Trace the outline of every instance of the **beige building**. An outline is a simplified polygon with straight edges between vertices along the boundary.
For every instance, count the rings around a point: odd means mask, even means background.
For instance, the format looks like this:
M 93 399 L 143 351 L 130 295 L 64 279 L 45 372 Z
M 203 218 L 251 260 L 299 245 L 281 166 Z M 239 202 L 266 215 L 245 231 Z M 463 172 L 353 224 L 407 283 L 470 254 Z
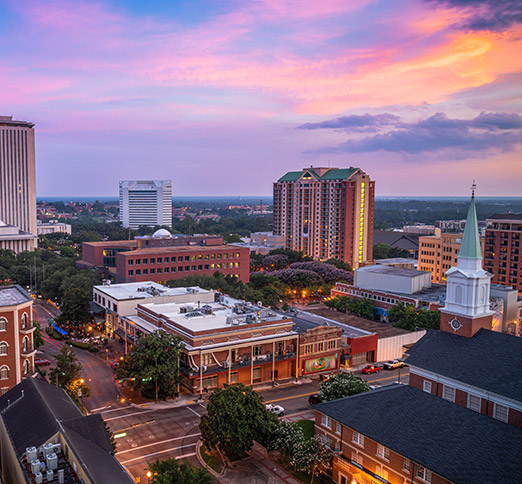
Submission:
M 37 227 L 37 236 L 53 233 L 57 233 L 59 232 L 68 234 L 72 234 L 72 228 L 70 224 L 61 223 L 53 220 L 48 223 L 44 223 L 38 220 Z
M 14 226 L 20 232 L 36 236 L 37 232 L 36 211 L 35 162 L 34 124 L 28 122 L 13 120 L 12 116 L 0 116 L 0 220 L 6 225 Z M 23 243 L 15 243 L 15 251 L 19 245 L 23 245 L 23 250 L 34 250 L 36 238 L 29 238 Z
M 348 263 L 355 269 L 373 259 L 374 182 L 359 168 L 352 167 L 344 169 L 314 166 L 295 172 L 288 172 L 274 184 L 273 234 L 284 237 L 286 248 L 301 251 L 317 260 L 338 259 Z
M 458 262 L 458 255 L 460 248 L 463 235 L 452 233 L 441 233 L 440 229 L 436 229 L 435 235 L 419 237 L 419 250 L 418 269 L 421 271 L 429 271 L 432 275 L 432 282 L 446 284 L 446 272 L 452 267 L 456 266 Z M 482 253 L 484 250 L 484 238 L 481 236 L 480 241 Z

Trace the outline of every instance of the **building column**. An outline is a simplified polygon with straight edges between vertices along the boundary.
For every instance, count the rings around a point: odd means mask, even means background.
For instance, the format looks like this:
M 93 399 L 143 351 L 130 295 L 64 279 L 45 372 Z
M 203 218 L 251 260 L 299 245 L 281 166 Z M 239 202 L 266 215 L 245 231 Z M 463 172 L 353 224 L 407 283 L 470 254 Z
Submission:
M 254 357 L 253 352 L 253 343 L 251 346 L 251 386 L 253 386 L 253 361 Z
M 228 359 L 229 363 L 228 372 L 228 384 L 231 384 L 231 368 L 232 364 L 231 357 L 231 348 L 229 348 L 229 354 Z
M 272 385 L 274 385 L 275 377 L 275 341 L 273 341 L 272 361 Z

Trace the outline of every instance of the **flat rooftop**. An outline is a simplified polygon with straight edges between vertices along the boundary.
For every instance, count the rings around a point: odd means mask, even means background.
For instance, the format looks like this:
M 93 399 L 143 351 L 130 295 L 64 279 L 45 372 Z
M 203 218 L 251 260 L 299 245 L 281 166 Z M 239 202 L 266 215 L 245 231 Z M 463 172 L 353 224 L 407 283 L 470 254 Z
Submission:
M 196 286 L 192 287 L 182 287 L 170 288 L 152 281 L 145 282 L 139 282 L 104 285 L 100 285 L 94 286 L 95 289 L 118 301 L 136 299 L 151 298 L 161 296 L 171 296 L 191 294 L 206 294 L 214 292 Z
M 280 322 L 290 323 L 291 319 L 267 308 L 231 298 L 227 296 L 222 296 L 220 302 L 208 303 L 147 303 L 138 305 L 138 316 L 145 311 L 154 313 L 167 321 L 171 321 L 174 325 L 173 329 L 177 328 L 187 332 L 187 334 L 210 333 L 217 330 L 234 331 L 250 328 L 255 324 L 258 328 L 262 323 L 269 324 Z
M 144 255 L 169 253 L 188 252 L 205 252 L 217 250 L 229 250 L 232 252 L 236 251 L 238 247 L 230 245 L 221 244 L 219 245 L 190 245 L 176 246 L 154 247 L 148 247 L 135 250 L 131 252 L 123 252 L 122 254 L 126 257 L 132 257 L 138 255 Z
M 387 258 L 385 259 L 380 259 L 374 261 L 378 265 L 401 264 L 412 264 L 416 265 L 418 262 L 418 260 L 414 258 Z
M 358 271 L 383 275 L 391 275 L 414 278 L 415 277 L 426 274 L 428 272 L 414 269 L 399 268 L 393 266 L 385 265 L 379 264 L 381 265 L 376 265 L 361 267 L 356 270 Z M 412 258 L 411 262 L 415 262 Z
M 326 317 L 306 311 L 299 311 L 293 318 L 295 325 L 295 329 L 299 332 L 305 332 L 310 329 L 321 326 L 337 326 L 341 328 L 343 336 L 354 338 L 367 336 L 376 333 L 354 327 Z
M 11 286 L 0 286 L 0 306 L 11 306 L 21 304 L 32 300 L 31 296 L 23 289 L 17 285 L 13 285 Z
M 326 308 L 314 308 L 306 311 L 306 312 L 320 316 L 342 324 L 350 326 L 356 329 L 362 330 L 368 333 L 377 333 L 379 339 L 411 333 L 409 331 L 399 328 L 394 327 L 389 323 L 380 323 L 350 314 L 338 312 L 338 311 Z

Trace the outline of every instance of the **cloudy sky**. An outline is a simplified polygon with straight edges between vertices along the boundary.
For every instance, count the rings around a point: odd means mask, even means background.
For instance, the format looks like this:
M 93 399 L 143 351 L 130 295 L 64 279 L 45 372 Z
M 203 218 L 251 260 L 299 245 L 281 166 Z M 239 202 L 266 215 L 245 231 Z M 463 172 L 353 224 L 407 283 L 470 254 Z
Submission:
M 155 0 L 150 2 L 141 0 L 0 0 L 0 113 L 37 124 L 37 195 L 117 195 L 118 179 L 149 178 L 172 178 L 175 195 L 270 195 L 273 182 L 287 171 L 310 166 L 359 166 L 377 181 L 377 195 L 467 195 L 473 179 L 477 180 L 479 196 L 522 195 L 522 0 Z

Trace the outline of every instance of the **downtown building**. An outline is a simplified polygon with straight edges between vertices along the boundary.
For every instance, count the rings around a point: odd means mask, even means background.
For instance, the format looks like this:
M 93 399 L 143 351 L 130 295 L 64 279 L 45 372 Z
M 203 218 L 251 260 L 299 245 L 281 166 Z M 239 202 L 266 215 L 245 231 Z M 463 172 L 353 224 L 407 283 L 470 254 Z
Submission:
M 141 226 L 163 226 L 172 227 L 172 184 L 171 180 L 128 180 L 119 182 L 119 198 L 120 220 L 125 228 L 137 229 Z
M 333 480 L 339 484 L 366 484 L 375 482 L 385 484 L 473 484 L 481 482 L 519 483 L 522 475 L 519 456 L 522 451 L 522 338 L 491 331 L 494 316 L 488 307 L 491 275 L 482 269 L 482 259 L 474 198 L 472 198 L 457 264 L 447 272 L 447 296 L 441 312 L 441 330 L 431 330 L 409 350 L 406 361 L 410 368 L 410 385 L 392 385 L 373 391 L 329 402 L 316 406 L 316 433 L 326 445 L 337 451 L 333 463 Z
M 35 155 L 34 124 L 28 122 L 12 120 L 12 116 L 0 116 L 0 249 L 12 250 L 16 253 L 34 250 L 37 244 L 36 197 L 35 168 Z
M 293 250 L 300 251 L 316 260 L 339 259 L 356 268 L 372 260 L 373 248 L 373 231 L 375 183 L 359 168 L 349 168 L 345 169 L 318 167 L 309 167 L 300 171 L 288 172 L 274 183 L 273 192 L 273 234 L 284 237 L 286 247 Z

